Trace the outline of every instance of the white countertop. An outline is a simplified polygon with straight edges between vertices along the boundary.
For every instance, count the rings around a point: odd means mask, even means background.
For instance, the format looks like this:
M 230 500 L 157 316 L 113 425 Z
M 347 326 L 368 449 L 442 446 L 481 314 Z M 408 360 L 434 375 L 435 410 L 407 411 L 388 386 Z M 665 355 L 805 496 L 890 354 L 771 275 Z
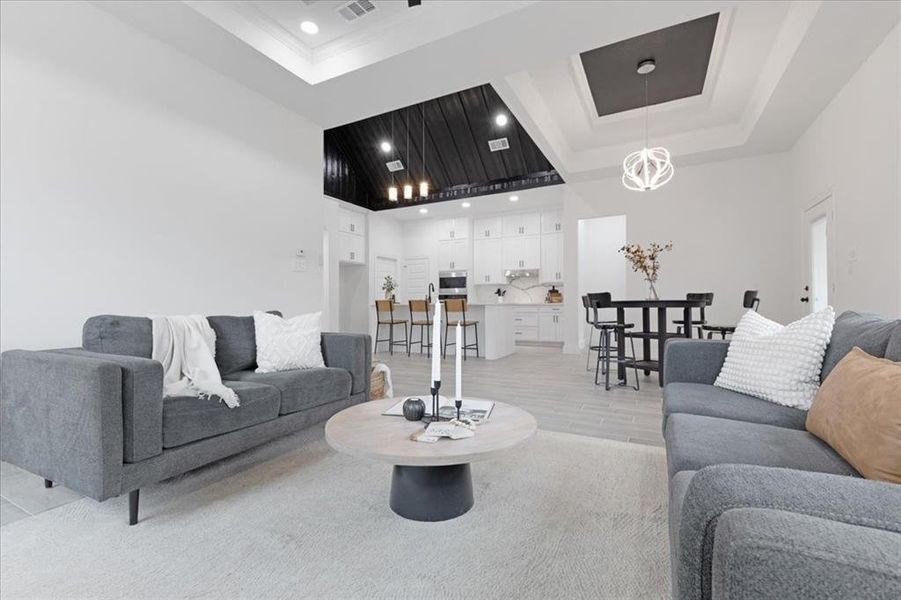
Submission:
M 549 303 L 543 302 L 539 303 L 535 302 L 530 303 L 520 302 L 506 302 L 500 303 L 496 302 L 486 303 L 480 303 L 470 302 L 469 306 L 495 306 L 526 307 L 562 307 L 564 303 Z

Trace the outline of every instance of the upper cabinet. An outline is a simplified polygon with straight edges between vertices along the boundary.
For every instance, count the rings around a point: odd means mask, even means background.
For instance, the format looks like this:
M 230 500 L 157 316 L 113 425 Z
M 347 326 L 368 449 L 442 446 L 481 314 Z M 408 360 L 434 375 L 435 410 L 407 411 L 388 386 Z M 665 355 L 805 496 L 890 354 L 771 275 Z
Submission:
M 535 235 L 531 236 L 521 236 L 505 238 L 502 247 L 503 269 L 508 270 L 539 269 L 541 260 L 540 241 L 540 236 Z
M 502 219 L 499 217 L 492 217 L 488 218 L 476 219 L 473 226 L 473 236 L 475 240 L 482 239 L 500 238 L 502 235 Z
M 517 214 L 507 215 L 502 218 L 502 229 L 504 237 L 514 237 L 528 235 L 536 235 L 540 233 L 541 227 L 541 219 L 539 213 L 519 213 Z
M 564 278 L 563 267 L 563 233 L 549 233 L 541 236 L 541 253 L 540 282 L 547 284 L 558 284 L 562 283 Z
M 446 219 L 439 221 L 439 240 L 446 240 L 465 239 L 469 237 L 470 218 L 455 218 L 453 219 Z
M 357 235 L 365 235 L 365 215 L 359 212 L 348 210 L 343 208 L 339 208 L 339 230 L 345 233 L 349 233 Z
M 473 243 L 474 250 L 473 263 L 473 276 L 471 280 L 475 285 L 494 284 L 506 284 L 507 280 L 504 274 L 502 238 L 482 239 L 476 238 Z
M 553 211 L 545 211 L 541 213 L 541 232 L 544 234 L 563 232 L 562 219 L 562 211 L 558 210 Z
M 470 268 L 472 260 L 472 244 L 467 239 L 453 240 L 440 240 L 438 246 L 438 267 L 439 271 L 453 271 L 466 270 Z

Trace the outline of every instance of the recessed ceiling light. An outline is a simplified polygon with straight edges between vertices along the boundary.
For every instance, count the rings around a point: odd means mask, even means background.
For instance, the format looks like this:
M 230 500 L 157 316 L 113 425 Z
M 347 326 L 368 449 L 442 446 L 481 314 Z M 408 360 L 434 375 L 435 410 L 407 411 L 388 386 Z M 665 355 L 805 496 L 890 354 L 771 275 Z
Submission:
M 424 207 L 419 209 L 420 214 L 426 214 L 428 213 L 428 209 Z
M 508 119 L 507 115 L 503 113 L 499 113 L 495 118 L 495 122 L 497 125 L 502 127 L 506 125 L 508 121 Z
M 464 208 L 469 208 L 471 205 L 471 203 L 469 202 L 464 202 L 460 205 Z
M 303 21 L 300 25 L 301 30 L 305 33 L 312 35 L 318 34 L 319 30 L 318 25 L 311 21 Z
M 380 146 L 381 150 L 385 153 L 389 153 L 392 149 L 392 148 L 391 144 L 387 141 L 381 141 Z
M 509 197 L 509 200 L 512 202 L 517 202 L 519 199 L 518 195 L 513 195 Z

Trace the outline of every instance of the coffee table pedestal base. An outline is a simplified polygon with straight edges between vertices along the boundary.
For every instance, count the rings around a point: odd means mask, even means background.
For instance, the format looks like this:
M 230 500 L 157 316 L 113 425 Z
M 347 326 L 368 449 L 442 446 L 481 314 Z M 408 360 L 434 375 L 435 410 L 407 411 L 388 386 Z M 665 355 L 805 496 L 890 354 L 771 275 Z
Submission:
M 466 513 L 474 504 L 470 464 L 455 465 L 427 467 L 428 466 L 394 466 L 393 471 L 389 503 L 392 510 L 398 515 L 411 520 L 432 522 L 452 519 Z

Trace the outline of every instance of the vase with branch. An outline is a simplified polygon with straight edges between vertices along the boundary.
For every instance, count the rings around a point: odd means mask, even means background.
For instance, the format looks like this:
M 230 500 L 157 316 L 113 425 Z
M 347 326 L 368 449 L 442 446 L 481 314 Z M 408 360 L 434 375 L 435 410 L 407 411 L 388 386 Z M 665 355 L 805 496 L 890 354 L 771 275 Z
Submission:
M 642 273 L 649 286 L 648 295 L 648 300 L 658 300 L 659 298 L 655 287 L 658 277 L 660 265 L 659 261 L 659 257 L 662 252 L 672 250 L 673 244 L 669 242 L 664 245 L 653 242 L 646 249 L 638 244 L 628 244 L 620 248 L 619 252 L 623 254 L 630 263 L 634 272 Z
M 391 275 L 386 276 L 383 284 L 382 289 L 385 293 L 385 298 L 393 300 L 395 299 L 395 292 L 397 289 L 397 283 Z

